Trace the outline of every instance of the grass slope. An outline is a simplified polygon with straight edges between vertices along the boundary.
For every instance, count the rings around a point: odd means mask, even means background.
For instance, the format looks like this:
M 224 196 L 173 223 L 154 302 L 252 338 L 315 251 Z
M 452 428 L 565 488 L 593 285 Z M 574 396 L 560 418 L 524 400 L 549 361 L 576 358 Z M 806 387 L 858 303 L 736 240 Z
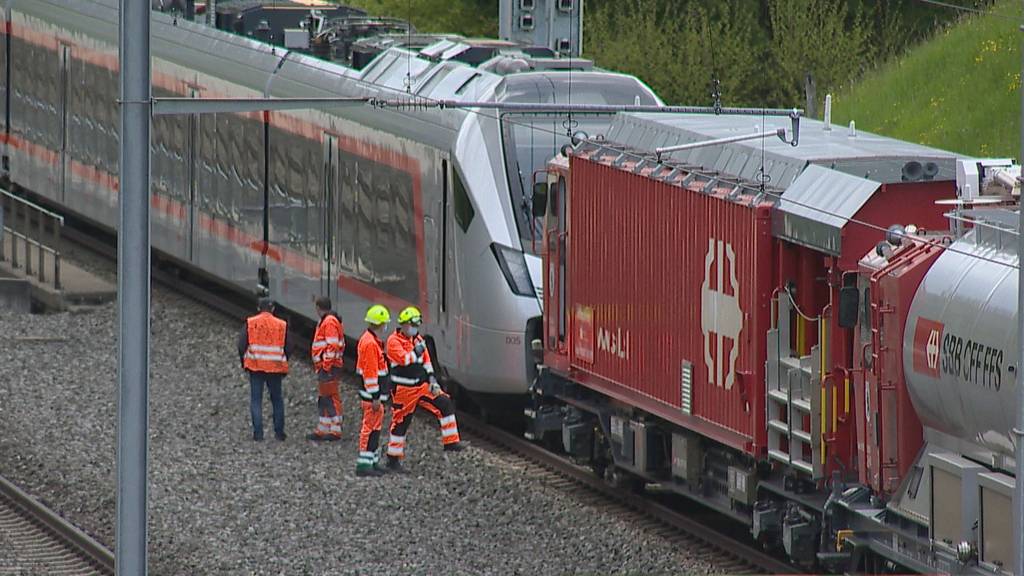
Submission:
M 850 90 L 834 97 L 833 122 L 846 124 L 855 119 L 858 128 L 969 155 L 1017 158 L 1020 150 L 1021 82 L 1020 34 L 1015 23 L 1021 21 L 1019 0 L 1000 0 L 993 5 L 991 14 L 968 18 L 938 33 L 933 39 L 918 46 L 903 56 L 870 73 Z

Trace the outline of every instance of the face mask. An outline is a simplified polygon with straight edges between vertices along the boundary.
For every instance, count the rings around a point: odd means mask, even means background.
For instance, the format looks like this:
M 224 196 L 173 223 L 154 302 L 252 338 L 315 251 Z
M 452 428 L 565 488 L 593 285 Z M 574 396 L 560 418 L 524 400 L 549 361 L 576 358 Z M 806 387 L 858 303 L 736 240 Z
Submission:
M 405 329 L 407 335 L 411 338 L 416 336 L 419 332 L 419 328 L 415 326 L 410 326 Z

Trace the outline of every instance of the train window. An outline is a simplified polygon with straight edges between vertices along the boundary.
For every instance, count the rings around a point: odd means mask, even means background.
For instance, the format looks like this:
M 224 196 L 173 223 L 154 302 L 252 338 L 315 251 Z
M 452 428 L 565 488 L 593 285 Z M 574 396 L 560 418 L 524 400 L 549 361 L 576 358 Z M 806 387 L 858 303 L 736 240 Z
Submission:
M 454 211 L 456 221 L 463 232 L 467 232 L 470 225 L 475 215 L 475 211 L 461 175 L 458 170 L 455 170 L 455 174 L 453 192 Z

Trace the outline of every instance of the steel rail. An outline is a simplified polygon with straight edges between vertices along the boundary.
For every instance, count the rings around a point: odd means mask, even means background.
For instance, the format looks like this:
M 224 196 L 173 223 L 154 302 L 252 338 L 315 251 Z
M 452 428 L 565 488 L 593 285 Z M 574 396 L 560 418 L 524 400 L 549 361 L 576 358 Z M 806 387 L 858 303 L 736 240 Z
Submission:
M 0 524 L 0 531 L 9 530 L 30 533 L 25 536 L 40 543 L 32 548 L 36 557 L 41 553 L 52 554 L 52 560 L 36 560 L 45 563 L 46 574 L 80 574 L 90 570 L 96 574 L 114 574 L 115 559 L 113 552 L 0 475 L 0 511 L 7 507 L 26 521 L 24 523 L 13 521 L 10 515 L 6 515 L 8 520 Z
M 488 424 L 464 412 L 459 412 L 460 427 L 477 437 L 501 446 L 521 457 L 559 474 L 571 478 L 574 482 L 632 509 L 686 535 L 710 548 L 714 553 L 707 558 L 717 571 L 722 569 L 731 574 L 741 573 L 745 570 L 750 573 L 794 574 L 804 572 L 801 568 L 789 564 L 763 551 L 715 530 L 680 512 L 644 496 L 611 486 L 588 469 L 574 464 L 570 461 L 540 446 L 500 428 Z

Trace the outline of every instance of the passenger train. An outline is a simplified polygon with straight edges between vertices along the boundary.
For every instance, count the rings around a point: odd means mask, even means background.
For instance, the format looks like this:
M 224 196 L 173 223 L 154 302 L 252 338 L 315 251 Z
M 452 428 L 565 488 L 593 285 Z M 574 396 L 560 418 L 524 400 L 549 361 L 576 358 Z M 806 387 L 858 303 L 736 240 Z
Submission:
M 608 116 L 574 115 L 570 128 L 565 117 L 454 110 L 382 110 L 368 106 L 289 112 L 154 117 L 152 127 L 152 244 L 164 256 L 202 271 L 250 293 L 261 281 L 281 306 L 312 318 L 314 296 L 329 295 L 346 321 L 346 335 L 358 338 L 366 306 L 377 301 L 395 310 L 414 303 L 425 312 L 426 330 L 448 376 L 474 394 L 524 394 L 533 376 L 529 344 L 540 335 L 539 223 L 531 214 L 532 177 L 568 141 L 567 128 L 601 134 Z M 634 77 L 594 70 L 584 61 L 557 60 L 550 51 L 524 50 L 510 43 L 465 41 L 446 36 L 421 49 L 393 45 L 359 70 L 161 13 L 152 13 L 153 97 L 404 97 L 487 102 L 568 102 L 570 85 L 573 103 L 661 104 L 654 93 Z M 5 3 L 1 61 L 3 65 L 4 168 L 11 181 L 68 211 L 113 229 L 117 223 L 118 123 L 117 0 L 16 0 Z
M 1016 542 L 1012 531 L 1013 400 L 1017 385 L 1015 214 L 1020 168 L 1005 160 L 981 160 L 805 119 L 797 147 L 774 139 L 658 153 L 660 147 L 791 129 L 790 119 L 708 115 L 557 115 L 351 106 L 329 110 L 153 118 L 152 237 L 159 254 L 246 292 L 263 285 L 277 301 L 296 313 L 311 316 L 314 296 L 331 295 L 354 338 L 368 303 L 422 307 L 438 358 L 450 378 L 478 397 L 528 399 L 523 422 L 528 436 L 549 442 L 619 486 L 652 485 L 699 501 L 746 526 L 758 542 L 810 570 L 861 573 L 916 571 L 999 576 L 1008 575 Z M 445 36 L 417 45 L 389 36 L 350 67 L 158 13 L 153 15 L 153 92 L 156 97 L 407 97 L 484 102 L 662 104 L 637 78 L 594 70 L 585 61 L 556 59 L 542 49 Z M 112 230 L 118 222 L 117 0 L 9 0 L 5 5 L 2 50 L 3 170 L 10 181 L 60 207 Z M 995 206 L 977 206 L 979 193 Z M 579 129 L 596 138 L 571 138 Z

